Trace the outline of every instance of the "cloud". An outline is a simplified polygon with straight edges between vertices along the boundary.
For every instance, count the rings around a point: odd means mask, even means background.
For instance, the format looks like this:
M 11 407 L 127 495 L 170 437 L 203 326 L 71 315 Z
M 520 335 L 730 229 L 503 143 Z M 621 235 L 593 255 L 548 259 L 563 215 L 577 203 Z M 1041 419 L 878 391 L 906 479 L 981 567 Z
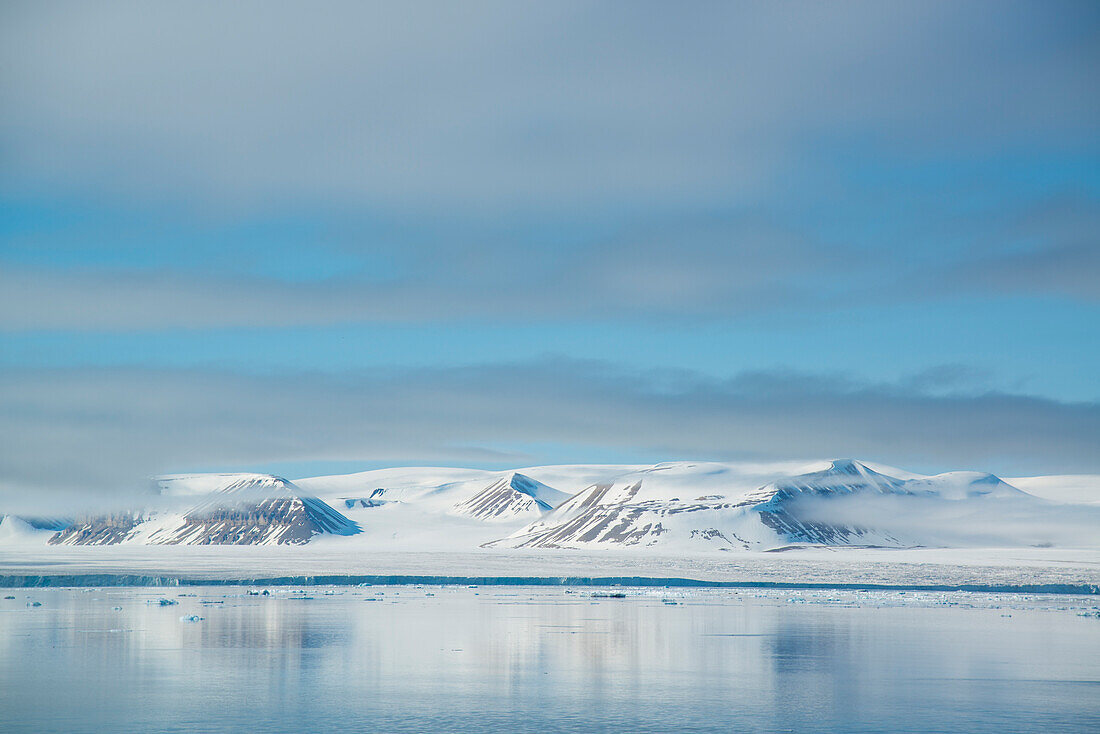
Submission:
M 1100 241 L 1091 238 L 1086 242 L 1062 245 L 1024 253 L 1007 255 L 978 266 L 980 273 L 976 275 L 986 282 L 987 286 L 1003 291 L 1015 292 L 1062 293 L 1093 302 L 1100 300 Z
M 1093 302 L 1100 300 L 1100 198 L 1078 196 L 1050 196 L 1013 212 L 1001 226 L 992 229 L 991 235 L 997 241 L 986 243 L 972 260 L 959 266 L 952 280 L 953 284 L 970 283 L 994 292 L 1055 293 Z
M 601 318 L 708 318 L 802 310 L 827 304 L 861 276 L 872 275 L 879 264 L 874 257 L 842 246 L 826 248 L 809 237 L 756 216 L 703 217 L 691 224 L 638 226 L 588 247 L 522 246 L 506 238 L 389 251 L 379 246 L 373 256 L 401 262 L 392 278 L 356 272 L 329 278 L 297 281 L 251 274 L 187 272 L 180 268 L 138 269 L 67 269 L 10 265 L 0 270 L 0 331 L 63 330 L 141 330 L 253 326 L 270 327 L 375 323 L 404 323 L 485 319 L 506 321 Z
M 943 392 L 962 393 L 972 392 L 986 385 L 994 384 L 994 375 L 992 371 L 963 364 L 940 364 L 927 368 L 909 376 L 903 384 L 914 391 L 921 393 Z
M 1086 198 L 1046 199 L 985 214 L 983 226 L 968 223 L 942 235 L 963 240 L 967 246 L 947 249 L 930 258 L 913 242 L 894 248 L 869 248 L 827 239 L 763 213 L 700 214 L 622 226 L 601 235 L 588 233 L 571 242 L 492 229 L 429 234 L 406 230 L 390 239 L 368 239 L 352 224 L 330 248 L 227 246 L 223 256 L 210 246 L 197 261 L 149 267 L 55 267 L 48 257 L 0 264 L 0 332 L 55 331 L 141 331 L 249 327 L 271 328 L 369 324 L 616 320 L 690 322 L 878 308 L 898 304 L 980 298 L 1053 296 L 1081 304 L 1100 299 L 1100 246 L 1094 243 L 1100 222 L 1096 202 Z M 14 252 L 48 254 L 51 240 L 20 232 L 8 240 Z M 293 278 L 269 273 L 283 259 L 287 273 L 323 271 L 324 277 Z M 257 265 L 242 272 L 244 260 Z M 161 257 L 172 260 L 170 247 Z
M 1097 547 L 1100 542 L 1096 529 L 1100 523 L 1100 507 L 1049 503 L 1025 496 L 973 498 L 965 502 L 918 496 L 882 495 L 878 496 L 859 495 L 850 497 L 814 498 L 796 501 L 790 509 L 804 521 L 873 528 L 906 543 L 952 547 L 1010 547 L 1023 545 L 1040 546 Z
M 690 372 L 639 373 L 603 364 L 550 359 L 536 363 L 459 368 L 250 377 L 218 372 L 127 369 L 4 371 L 0 379 L 0 498 L 8 507 L 46 501 L 61 491 L 116 496 L 144 487 L 146 477 L 157 472 L 307 461 L 409 461 L 457 464 L 502 463 L 529 464 L 548 460 L 531 446 L 584 447 L 585 455 L 633 453 L 657 460 L 687 458 L 763 460 L 855 456 L 918 469 L 974 468 L 1006 473 L 1098 471 L 1095 447 L 1100 439 L 1100 406 L 1001 393 L 932 395 L 903 384 L 872 384 L 841 376 L 794 373 L 747 373 L 728 380 L 709 379 Z
M 380 3 L 330 2 L 309 5 L 258 3 L 25 3 L 5 3 L 0 31 L 0 91 L 5 109 L 0 135 L 4 158 L 0 184 L 12 192 L 42 190 L 125 200 L 165 198 L 227 209 L 277 208 L 291 201 L 427 211 L 476 211 L 484 215 L 518 208 L 573 212 L 602 207 L 643 208 L 736 201 L 747 205 L 784 189 L 790 174 L 830 138 L 867 139 L 907 152 L 948 148 L 997 152 L 1006 145 L 1052 138 L 1067 146 L 1093 141 L 1100 100 L 1095 92 L 1097 12 L 1090 3 L 1001 3 L 996 11 L 960 3 L 703 3 L 674 8 L 662 3 L 636 3 L 627 11 L 608 3 Z
M 995 14 L 966 3 L 699 3 L 687 8 L 636 2 L 628 13 L 610 4 L 420 3 L 97 3 L 5 3 L 0 28 L 0 197 L 53 204 L 21 231 L 0 232 L 0 330 L 129 330 L 505 319 L 734 318 L 748 314 L 806 312 L 969 294 L 1027 293 L 1096 300 L 1095 203 L 1084 192 L 1072 212 L 1038 204 L 1016 220 L 1003 213 L 1021 208 L 997 162 L 1011 154 L 1089 160 L 1100 117 L 1098 15 L 1092 3 L 1002 3 Z M 953 237 L 980 246 L 956 248 L 919 235 L 918 224 L 950 219 L 948 200 L 976 197 L 953 167 L 991 161 L 999 201 L 988 218 L 969 213 Z M 322 272 L 327 280 L 287 283 L 294 270 Z M 1051 175 L 1064 184 L 1089 178 L 1069 169 Z M 66 221 L 66 202 L 96 213 Z

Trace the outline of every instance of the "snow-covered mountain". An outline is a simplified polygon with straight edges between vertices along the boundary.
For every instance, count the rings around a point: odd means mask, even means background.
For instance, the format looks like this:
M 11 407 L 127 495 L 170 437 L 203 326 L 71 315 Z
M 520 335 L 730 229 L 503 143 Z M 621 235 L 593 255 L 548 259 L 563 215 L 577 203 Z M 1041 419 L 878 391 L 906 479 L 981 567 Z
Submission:
M 454 510 L 457 514 L 488 521 L 510 521 L 518 518 L 534 519 L 549 511 L 569 498 L 569 495 L 519 473 L 514 473 L 500 479 L 469 499 L 455 505 Z
M 789 543 L 805 543 L 825 545 L 905 545 L 904 541 L 888 533 L 853 522 L 822 522 L 801 510 L 807 499 L 823 500 L 860 495 L 905 495 L 910 493 L 906 488 L 907 481 L 879 473 L 856 461 L 841 460 L 832 462 L 827 469 L 771 483 L 746 498 L 745 502 L 758 516 L 761 522 Z
M 931 510 L 942 511 L 946 504 L 966 505 L 968 511 L 987 510 L 988 520 L 996 521 L 997 511 L 1009 509 L 1006 505 L 992 506 L 987 501 L 1008 500 L 1036 506 L 1042 503 L 989 474 L 956 472 L 936 476 L 901 478 L 877 471 L 855 460 L 837 460 L 818 470 L 777 479 L 749 491 L 739 490 L 729 468 L 722 465 L 667 465 L 634 472 L 613 483 L 593 485 L 544 516 L 508 536 L 485 544 L 489 547 L 540 548 L 639 547 L 659 546 L 677 550 L 705 547 L 724 550 L 777 548 L 793 545 L 826 545 L 902 547 L 935 543 L 925 527 L 908 528 L 904 518 L 875 517 L 866 509 L 879 510 L 882 497 L 909 503 L 895 508 L 926 514 Z M 712 486 L 712 492 L 692 497 L 697 487 Z
M 612 483 L 596 484 L 571 498 L 549 514 L 507 537 L 489 543 L 489 547 L 572 548 L 608 546 L 666 546 L 726 549 L 764 547 L 800 542 L 826 544 L 851 544 L 853 538 L 867 534 L 861 529 L 838 525 L 827 526 L 798 519 L 789 507 L 803 493 L 819 497 L 867 491 L 892 491 L 901 481 L 880 475 L 857 462 L 834 462 L 824 470 L 774 482 L 749 490 L 737 486 L 737 478 L 726 466 L 713 464 L 667 464 L 633 472 Z
M 780 549 L 792 546 L 866 547 L 1059 545 L 1100 546 L 1100 506 L 1081 503 L 1070 505 L 1036 497 L 991 474 L 964 471 L 925 476 L 866 462 L 840 460 L 829 462 L 759 464 L 675 462 L 646 466 L 592 465 L 533 467 L 501 472 L 446 468 L 398 468 L 296 480 L 257 474 L 199 474 L 158 477 L 159 500 L 140 510 L 114 512 L 45 528 L 42 522 L 29 523 L 12 518 L 0 525 L 0 544 L 35 541 L 61 545 L 118 544 L 242 545 L 323 543 L 335 550 L 468 550 L 476 548 L 594 549 L 613 548 L 673 553 Z M 1081 477 L 1027 478 L 1051 497 L 1061 485 L 1072 486 L 1075 499 L 1084 492 Z
M 81 519 L 56 534 L 49 542 L 54 545 L 105 545 L 132 542 L 149 544 L 230 545 L 305 544 L 317 535 L 353 535 L 361 531 L 357 525 L 319 499 L 303 492 L 292 483 L 280 477 L 265 475 L 244 475 L 231 478 L 229 485 L 205 496 L 202 501 L 183 513 L 148 511 L 111 514 Z

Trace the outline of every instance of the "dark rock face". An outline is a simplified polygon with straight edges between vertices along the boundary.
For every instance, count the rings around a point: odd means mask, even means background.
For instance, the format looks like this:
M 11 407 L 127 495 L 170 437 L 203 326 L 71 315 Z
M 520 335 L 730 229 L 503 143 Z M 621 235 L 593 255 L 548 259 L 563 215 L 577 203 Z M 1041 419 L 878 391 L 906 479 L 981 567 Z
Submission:
M 51 517 L 40 517 L 20 516 L 20 518 L 32 527 L 36 529 L 61 531 L 73 524 L 72 520 L 67 518 Z
M 120 543 L 132 535 L 135 528 L 143 519 L 142 514 L 128 513 L 118 513 L 96 516 L 87 516 L 79 518 L 74 522 L 51 537 L 48 542 L 52 545 L 108 545 Z
M 359 526 L 317 498 L 305 494 L 289 481 L 278 477 L 258 476 L 239 480 L 186 513 L 181 522 L 168 524 L 148 532 L 147 542 L 151 544 L 222 545 L 304 544 L 317 534 L 352 535 L 361 532 Z M 78 522 L 51 538 L 51 544 L 86 545 L 117 544 L 132 538 L 141 530 L 140 525 L 147 519 L 139 514 L 122 514 L 91 518 Z
M 641 487 L 640 481 L 624 489 L 624 494 L 613 501 L 607 501 L 607 495 L 614 485 L 608 484 L 595 485 L 573 497 L 561 505 L 543 522 L 530 527 L 525 535 L 509 540 L 508 547 L 553 549 L 573 546 L 577 543 L 604 543 L 628 546 L 635 546 L 643 543 L 650 544 L 667 530 L 658 522 L 638 523 L 641 516 L 648 511 L 657 510 L 655 503 L 631 503 Z M 500 540 L 486 546 L 505 545 Z
M 314 529 L 300 500 L 287 498 L 279 498 L 244 504 L 217 507 L 190 513 L 185 516 L 183 525 L 169 532 L 166 537 L 154 536 L 153 541 L 166 544 L 235 545 L 249 545 L 262 543 L 271 539 L 280 544 L 304 544 L 314 535 Z
M 554 508 L 536 496 L 538 485 L 531 479 L 521 474 L 515 473 L 492 484 L 470 499 L 455 506 L 454 510 L 459 514 L 483 520 L 505 520 L 547 512 Z
M 877 495 L 894 494 L 909 494 L 904 481 L 876 472 L 857 462 L 850 460 L 836 460 L 825 470 L 804 475 L 763 487 L 751 496 L 761 521 L 787 542 L 821 545 L 850 545 L 859 543 L 872 530 L 859 526 L 809 521 L 800 516 L 800 501 L 808 499 L 824 499 L 861 494 Z M 883 540 L 897 542 L 895 538 L 887 536 Z
M 662 542 L 662 536 L 697 542 L 716 549 L 750 548 L 761 540 L 752 527 L 761 522 L 784 542 L 823 545 L 851 545 L 869 542 L 899 544 L 896 538 L 860 526 L 818 522 L 802 517 L 805 499 L 821 500 L 863 494 L 910 494 L 903 480 L 880 474 L 852 460 L 838 460 L 824 471 L 806 474 L 767 485 L 739 497 L 703 496 L 692 500 L 640 498 L 643 479 L 631 485 L 595 485 L 572 497 L 546 516 L 513 535 L 484 545 L 488 547 L 573 548 L 584 545 L 647 546 Z
M 153 533 L 150 537 L 150 543 L 163 544 L 217 545 L 305 544 L 315 535 L 323 533 L 350 535 L 360 532 L 359 526 L 317 498 L 305 494 L 289 481 L 276 477 L 245 478 L 231 485 L 210 500 L 187 513 L 179 527 Z
M 858 543 L 862 537 L 869 533 L 868 529 L 856 526 L 829 524 L 800 520 L 789 512 L 781 511 L 762 511 L 760 515 L 760 520 L 782 538 L 792 543 L 804 543 L 816 545 L 850 545 Z

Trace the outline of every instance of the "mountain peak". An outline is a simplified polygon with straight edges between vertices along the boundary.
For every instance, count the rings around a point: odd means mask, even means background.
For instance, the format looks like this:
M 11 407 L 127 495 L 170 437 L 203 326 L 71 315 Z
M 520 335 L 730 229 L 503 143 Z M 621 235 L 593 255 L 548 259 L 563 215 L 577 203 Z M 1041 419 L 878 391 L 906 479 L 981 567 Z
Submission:
M 319 534 L 352 535 L 362 531 L 359 526 L 318 498 L 304 492 L 292 482 L 274 475 L 245 474 L 237 476 L 220 490 L 204 495 L 204 499 L 181 516 L 169 512 L 150 523 L 156 512 L 152 516 L 131 512 L 84 518 L 62 530 L 49 540 L 50 544 L 77 545 L 107 545 L 130 541 L 140 535 L 149 544 L 217 545 L 303 544 Z
M 505 520 L 524 515 L 538 516 L 550 510 L 569 496 L 517 471 L 499 479 L 471 498 L 455 506 L 454 510 L 458 513 L 481 519 L 496 520 Z
M 518 472 L 513 472 L 508 478 L 507 483 L 511 488 L 521 493 L 532 497 L 537 498 L 539 483 L 527 476 Z
M 257 475 L 246 475 L 229 484 L 221 491 L 225 494 L 258 490 L 268 492 L 273 491 L 280 491 L 292 493 L 298 493 L 297 487 L 287 479 L 274 475 L 255 474 Z
M 857 476 L 873 473 L 870 469 L 858 461 L 851 459 L 837 459 L 832 461 L 827 473 L 842 474 Z

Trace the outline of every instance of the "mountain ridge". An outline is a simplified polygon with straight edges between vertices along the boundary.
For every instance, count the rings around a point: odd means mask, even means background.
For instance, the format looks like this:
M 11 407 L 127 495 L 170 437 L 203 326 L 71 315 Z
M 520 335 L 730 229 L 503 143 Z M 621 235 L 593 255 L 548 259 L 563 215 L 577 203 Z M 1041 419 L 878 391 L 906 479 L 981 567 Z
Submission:
M 41 542 L 56 545 L 130 544 L 249 545 L 323 543 L 332 547 L 410 550 L 615 548 L 674 552 L 764 550 L 795 545 L 908 547 L 973 542 L 967 534 L 1004 545 L 1055 543 L 1058 523 L 1092 517 L 1097 505 L 1074 505 L 1074 513 L 1061 512 L 1058 502 L 1032 496 L 991 473 L 963 471 L 926 476 L 851 459 L 774 463 L 666 462 L 653 465 L 562 465 L 501 471 L 405 467 L 291 481 L 279 476 L 241 473 L 170 475 L 156 479 L 160 502 L 190 503 L 184 510 L 154 506 L 67 521 L 10 522 L 11 532 L 0 533 L 0 543 Z M 1088 544 L 1096 535 L 1074 531 Z
M 82 518 L 49 539 L 50 545 L 112 545 L 142 538 L 144 543 L 156 545 L 243 545 L 304 544 L 319 534 L 354 535 L 361 531 L 359 526 L 319 499 L 304 492 L 286 479 L 272 475 L 244 475 L 208 496 L 180 516 L 174 512 L 161 515 L 136 512 Z

